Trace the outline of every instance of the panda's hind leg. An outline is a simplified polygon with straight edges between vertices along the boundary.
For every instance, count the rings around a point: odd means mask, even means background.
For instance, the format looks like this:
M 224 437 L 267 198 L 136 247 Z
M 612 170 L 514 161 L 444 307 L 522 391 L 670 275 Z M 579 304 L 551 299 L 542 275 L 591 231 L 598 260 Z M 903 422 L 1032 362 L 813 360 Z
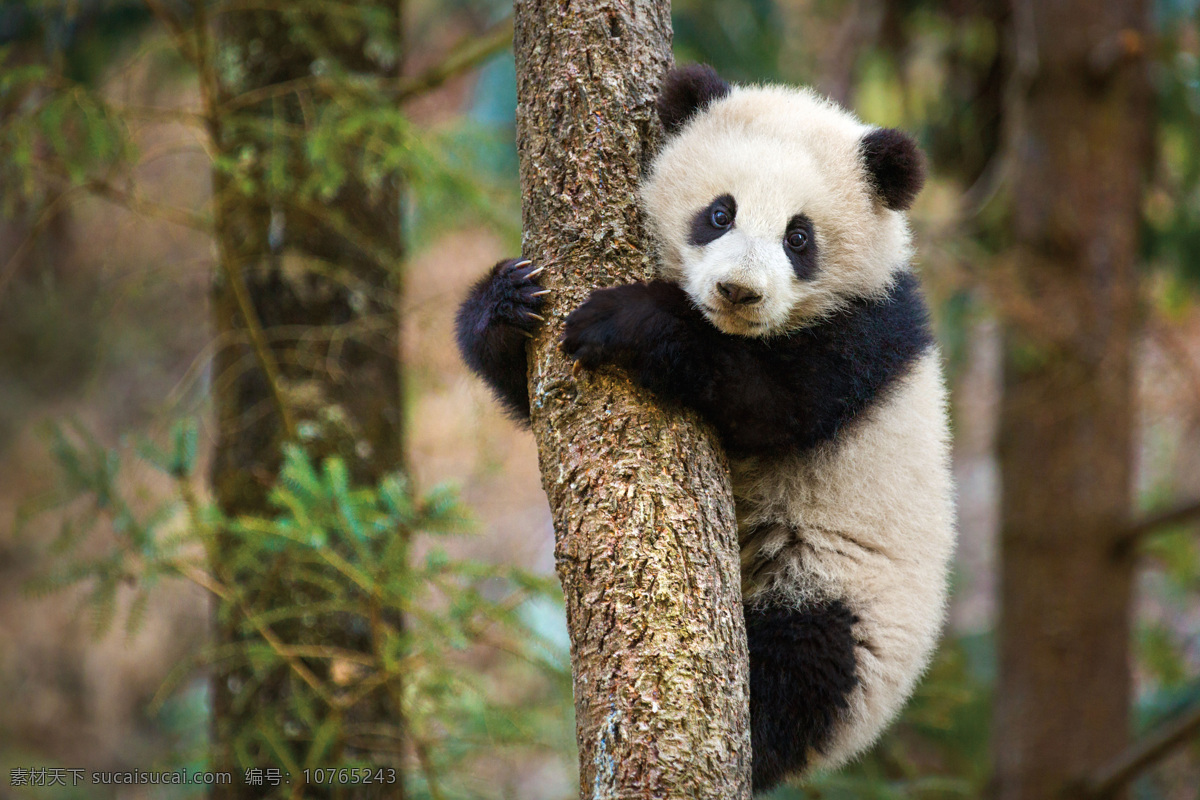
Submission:
M 753 763 L 753 789 L 756 794 L 769 790 L 789 776 L 800 772 L 807 766 L 810 750 L 821 751 L 830 740 L 839 717 L 848 709 L 849 695 L 857 685 L 855 643 L 852 628 L 857 619 L 845 603 L 836 600 L 801 605 L 776 600 L 745 605 L 750 667 L 750 711 Z

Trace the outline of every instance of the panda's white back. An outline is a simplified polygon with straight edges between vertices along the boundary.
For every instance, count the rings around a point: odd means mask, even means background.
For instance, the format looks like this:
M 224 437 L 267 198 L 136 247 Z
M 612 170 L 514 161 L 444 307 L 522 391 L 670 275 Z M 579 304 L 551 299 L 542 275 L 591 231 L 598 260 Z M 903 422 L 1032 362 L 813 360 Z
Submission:
M 934 650 L 944 618 L 948 567 L 956 545 L 946 392 L 937 348 L 925 354 L 893 392 L 833 445 L 777 462 L 764 459 L 736 460 L 731 466 L 740 529 L 748 532 L 767 519 L 787 519 L 800 535 L 771 542 L 743 541 L 744 570 L 756 573 L 743 587 L 745 601 L 770 590 L 807 600 L 834 597 L 848 598 L 860 622 L 855 626 L 860 684 L 851 697 L 850 720 L 836 729 L 834 740 L 825 752 L 814 754 L 814 766 L 836 766 L 870 746 L 903 706 Z

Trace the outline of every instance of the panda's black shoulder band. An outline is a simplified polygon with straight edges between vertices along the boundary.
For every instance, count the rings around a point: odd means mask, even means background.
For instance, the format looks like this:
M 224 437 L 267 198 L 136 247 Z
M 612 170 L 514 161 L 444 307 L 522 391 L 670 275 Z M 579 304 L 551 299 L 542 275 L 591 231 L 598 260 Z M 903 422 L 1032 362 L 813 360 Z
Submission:
M 884 298 L 859 299 L 825 320 L 787 335 L 763 339 L 722 334 L 692 305 L 686 291 L 673 284 L 659 282 L 621 287 L 620 305 L 628 312 L 613 315 L 604 339 L 620 351 L 635 380 L 658 395 L 695 409 L 714 425 L 731 457 L 770 456 L 803 451 L 828 443 L 888 394 L 932 343 L 927 311 L 915 276 L 905 270 Z
M 762 341 L 761 345 L 769 354 L 765 358 L 784 387 L 779 400 L 792 406 L 789 411 L 799 419 L 791 427 L 787 449 L 805 450 L 828 442 L 886 397 L 934 342 L 927 308 L 916 275 L 906 270 L 899 275 L 887 295 L 878 299 L 858 299 L 839 312 L 788 337 Z

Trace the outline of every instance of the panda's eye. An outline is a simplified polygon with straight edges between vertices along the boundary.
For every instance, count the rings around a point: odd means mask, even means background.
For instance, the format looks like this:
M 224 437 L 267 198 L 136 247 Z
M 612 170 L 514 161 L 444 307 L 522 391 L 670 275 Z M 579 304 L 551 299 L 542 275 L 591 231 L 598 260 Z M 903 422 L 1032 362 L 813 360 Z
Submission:
M 737 203 L 733 196 L 727 193 L 714 198 L 707 206 L 697 210 L 692 218 L 688 235 L 688 243 L 694 246 L 704 246 L 713 242 L 725 235 L 733 227 L 737 212 Z
M 805 248 L 808 243 L 808 236 L 806 232 L 802 230 L 794 230 L 788 233 L 785 241 L 788 247 L 794 251 L 799 251 Z

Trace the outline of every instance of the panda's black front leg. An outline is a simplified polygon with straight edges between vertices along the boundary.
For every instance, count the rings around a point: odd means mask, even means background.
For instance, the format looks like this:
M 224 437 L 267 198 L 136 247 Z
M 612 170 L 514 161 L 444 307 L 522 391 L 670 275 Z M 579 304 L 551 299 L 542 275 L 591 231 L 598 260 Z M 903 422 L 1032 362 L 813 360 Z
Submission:
M 662 281 L 597 290 L 567 318 L 563 339 L 563 351 L 589 369 L 612 363 L 625 368 L 636 382 L 663 398 L 697 410 L 716 427 L 729 452 L 739 453 L 754 449 L 761 439 L 774 440 L 788 412 L 789 394 L 775 380 L 769 365 L 746 338 L 723 334 L 704 318 L 681 287 Z
M 595 290 L 586 301 L 572 312 L 566 320 L 563 337 L 563 350 L 585 368 L 593 369 L 610 364 L 626 367 L 638 373 L 649 370 L 657 372 L 670 368 L 668 348 L 686 336 L 686 325 L 683 318 L 691 308 L 682 291 L 674 285 L 657 281 L 649 284 L 640 283 Z
M 525 344 L 544 320 L 539 314 L 549 290 L 542 289 L 535 281 L 541 270 L 526 259 L 508 259 L 495 265 L 489 273 L 474 286 L 460 307 L 456 319 L 456 336 L 459 349 L 466 364 L 486 381 L 515 420 L 528 421 L 530 408 L 527 385 L 527 361 Z

